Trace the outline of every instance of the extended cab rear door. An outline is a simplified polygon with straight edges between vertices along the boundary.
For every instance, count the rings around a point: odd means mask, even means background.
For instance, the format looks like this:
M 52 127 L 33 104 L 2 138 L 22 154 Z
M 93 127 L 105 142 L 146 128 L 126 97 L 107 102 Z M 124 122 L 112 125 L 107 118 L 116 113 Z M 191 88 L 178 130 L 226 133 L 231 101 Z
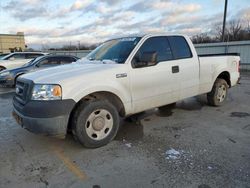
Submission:
M 180 91 L 180 77 L 178 69 L 178 65 L 174 59 L 173 61 L 173 56 L 168 40 L 166 36 L 158 36 L 156 37 L 151 37 L 146 39 L 137 52 L 134 56 L 131 62 L 132 67 L 130 73 L 130 82 L 134 113 L 142 111 L 151 108 L 174 102 L 179 99 Z M 153 65 L 137 66 L 140 62 L 140 57 L 144 53 L 151 53 L 155 52 L 157 56 L 157 64 Z
M 179 76 L 180 80 L 179 79 L 180 89 L 180 99 L 182 99 L 193 96 L 197 95 L 199 92 L 199 62 L 198 57 L 191 41 L 183 36 L 168 36 L 168 40 L 170 44 L 172 50 L 176 65 L 178 65 L 179 72 Z

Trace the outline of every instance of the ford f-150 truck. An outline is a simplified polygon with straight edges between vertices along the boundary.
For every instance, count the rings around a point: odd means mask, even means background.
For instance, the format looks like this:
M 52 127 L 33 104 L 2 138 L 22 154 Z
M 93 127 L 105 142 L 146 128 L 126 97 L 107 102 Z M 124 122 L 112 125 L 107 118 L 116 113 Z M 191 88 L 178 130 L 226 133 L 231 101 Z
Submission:
M 27 74 L 18 78 L 16 85 L 16 93 L 13 100 L 14 109 L 13 114 L 18 123 L 32 132 L 60 137 L 65 137 L 68 130 L 72 130 L 73 135 L 83 146 L 93 148 L 102 146 L 110 142 L 117 134 L 120 122 L 120 117 L 124 117 L 153 108 L 164 106 L 185 98 L 207 93 L 208 105 L 219 106 L 224 103 L 228 93 L 228 88 L 236 85 L 240 77 L 239 69 L 240 57 L 235 54 L 219 54 L 198 56 L 192 43 L 186 35 L 158 35 L 149 34 L 147 35 L 118 38 L 106 41 L 84 58 L 73 64 L 60 66 L 58 67 Z

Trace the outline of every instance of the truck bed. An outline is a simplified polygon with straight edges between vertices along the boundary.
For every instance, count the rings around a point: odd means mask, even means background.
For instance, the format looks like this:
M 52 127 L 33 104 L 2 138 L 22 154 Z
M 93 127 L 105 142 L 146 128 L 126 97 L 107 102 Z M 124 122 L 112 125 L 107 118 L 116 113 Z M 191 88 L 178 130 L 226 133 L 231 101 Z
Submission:
M 199 57 L 205 57 L 218 56 L 240 56 L 240 53 L 220 53 L 216 54 L 201 54 L 197 56 Z

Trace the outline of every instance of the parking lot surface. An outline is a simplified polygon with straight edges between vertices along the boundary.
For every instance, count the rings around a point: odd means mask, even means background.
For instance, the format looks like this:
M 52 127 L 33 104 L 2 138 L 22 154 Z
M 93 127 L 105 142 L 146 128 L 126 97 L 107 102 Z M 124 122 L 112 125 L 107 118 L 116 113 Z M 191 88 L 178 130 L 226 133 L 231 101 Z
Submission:
M 64 140 L 35 135 L 18 126 L 11 116 L 14 89 L 0 88 L 0 187 L 92 187 L 96 188 L 113 187 L 195 187 L 201 188 L 226 187 L 250 187 L 250 75 L 244 74 L 242 78 L 241 84 L 229 90 L 229 95 L 225 104 L 221 107 L 213 107 L 207 106 L 205 96 L 194 97 L 178 102 L 176 107 L 167 109 L 161 112 L 156 109 L 145 112 L 131 118 L 133 121 L 124 120 L 118 135 L 111 143 L 104 147 L 96 149 L 85 149 L 78 143 L 70 135 Z

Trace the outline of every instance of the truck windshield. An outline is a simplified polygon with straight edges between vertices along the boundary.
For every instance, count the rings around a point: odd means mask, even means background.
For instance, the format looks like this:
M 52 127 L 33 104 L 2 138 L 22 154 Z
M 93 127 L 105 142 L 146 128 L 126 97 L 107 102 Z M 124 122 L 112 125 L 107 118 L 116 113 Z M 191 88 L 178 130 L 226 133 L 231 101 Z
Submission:
M 131 52 L 138 43 L 140 41 L 141 37 L 124 37 L 126 38 L 122 38 L 110 40 L 102 44 L 90 53 L 86 58 L 90 60 L 101 60 L 99 61 L 107 60 L 111 60 L 117 63 L 121 64 L 125 63 L 126 60 Z

